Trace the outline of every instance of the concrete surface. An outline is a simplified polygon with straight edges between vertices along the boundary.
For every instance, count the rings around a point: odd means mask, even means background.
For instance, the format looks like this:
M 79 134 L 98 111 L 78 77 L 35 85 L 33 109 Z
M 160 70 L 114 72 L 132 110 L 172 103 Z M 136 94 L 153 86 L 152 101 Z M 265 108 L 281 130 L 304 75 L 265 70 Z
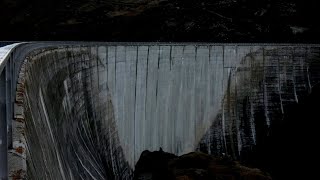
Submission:
M 257 143 L 256 132 L 261 130 L 256 128 L 258 120 L 267 129 L 274 120 L 286 113 L 286 107 L 305 97 L 314 85 L 320 82 L 317 75 L 310 73 L 310 63 L 318 60 L 320 45 L 303 45 L 189 44 L 171 44 L 81 43 L 46 43 L 40 44 L 35 43 L 25 48 L 25 56 L 21 56 L 21 62 L 26 57 L 22 65 L 17 86 L 13 125 L 13 150 L 9 152 L 10 177 L 17 175 L 31 179 L 131 179 L 134 166 L 143 150 L 157 150 L 161 147 L 166 151 L 180 155 L 192 151 L 199 150 L 214 154 L 226 153 L 238 160 L 245 151 Z M 15 171 L 18 163 L 23 173 Z M 256 119 L 258 113 L 263 114 L 263 118 Z
M 0 179 L 6 179 L 8 172 L 8 161 L 7 152 L 8 148 L 11 144 L 11 130 L 12 108 L 13 95 L 16 92 L 13 89 L 15 83 L 11 80 L 14 76 L 13 67 L 14 64 L 11 55 L 15 47 L 19 46 L 19 43 L 15 43 L 10 45 L 6 45 L 10 42 L 5 43 L 1 41 L 0 46 L 5 46 L 0 48 Z

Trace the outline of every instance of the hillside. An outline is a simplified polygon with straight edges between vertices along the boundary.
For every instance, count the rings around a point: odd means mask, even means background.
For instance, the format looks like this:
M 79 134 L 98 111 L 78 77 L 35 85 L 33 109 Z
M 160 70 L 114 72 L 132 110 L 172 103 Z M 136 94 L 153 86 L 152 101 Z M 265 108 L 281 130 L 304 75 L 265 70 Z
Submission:
M 141 0 L 137 1 L 129 0 L 111 0 L 107 1 L 97 0 L 51 0 L 47 1 L 33 0 L 3 0 L 0 4 L 0 19 L 1 25 L 0 34 L 0 40 L 81 40 L 104 41 L 195 41 L 218 42 L 279 42 L 286 43 L 290 42 L 311 43 L 320 42 L 320 26 L 316 19 L 319 14 L 315 0 L 304 1 L 300 0 L 262 0 L 258 2 L 254 0 Z

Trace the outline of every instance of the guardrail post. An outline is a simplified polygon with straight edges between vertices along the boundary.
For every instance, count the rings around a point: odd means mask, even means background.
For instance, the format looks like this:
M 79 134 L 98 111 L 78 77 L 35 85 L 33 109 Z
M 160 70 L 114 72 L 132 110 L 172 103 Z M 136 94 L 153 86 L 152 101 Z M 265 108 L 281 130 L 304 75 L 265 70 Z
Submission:
M 0 179 L 2 180 L 6 180 L 8 175 L 8 165 L 7 167 L 8 159 L 7 152 L 8 148 L 7 141 L 7 122 L 6 95 L 6 72 L 7 67 L 5 67 L 1 73 L 0 71 Z

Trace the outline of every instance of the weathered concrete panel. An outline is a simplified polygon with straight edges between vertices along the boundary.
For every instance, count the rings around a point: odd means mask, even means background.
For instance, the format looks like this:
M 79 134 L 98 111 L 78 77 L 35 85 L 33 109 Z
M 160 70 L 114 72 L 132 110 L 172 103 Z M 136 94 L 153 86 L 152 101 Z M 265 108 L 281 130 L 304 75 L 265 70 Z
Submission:
M 28 169 L 28 177 L 71 179 L 97 179 L 110 178 L 131 179 L 132 169 L 143 150 L 158 150 L 161 146 L 164 151 L 181 154 L 196 150 L 206 151 L 211 154 L 226 153 L 236 158 L 240 158 L 243 152 L 256 145 L 257 116 L 261 116 L 266 128 L 287 111 L 285 107 L 297 102 L 308 94 L 312 86 L 320 81 L 316 74 L 310 72 L 310 64 L 318 59 L 319 47 L 287 46 L 213 45 L 208 44 L 198 45 L 183 44 L 173 45 L 164 44 L 152 45 L 98 45 L 77 47 L 73 44 L 67 48 L 50 48 L 31 55 L 23 70 L 25 87 L 23 99 L 26 123 L 27 161 L 34 165 Z

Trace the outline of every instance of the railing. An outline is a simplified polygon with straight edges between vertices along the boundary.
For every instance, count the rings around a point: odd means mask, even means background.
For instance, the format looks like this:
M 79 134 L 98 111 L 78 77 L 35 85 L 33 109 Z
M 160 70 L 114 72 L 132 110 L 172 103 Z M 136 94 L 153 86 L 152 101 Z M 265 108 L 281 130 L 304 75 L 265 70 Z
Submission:
M 0 48 L 0 180 L 8 179 L 8 151 L 12 146 L 12 125 L 11 121 L 13 118 L 13 110 L 15 95 L 16 83 L 18 75 L 21 62 L 15 62 L 15 48 L 21 44 L 19 43 L 8 45 Z M 4 45 L 9 43 L 2 43 L 0 45 Z
M 0 41 L 0 47 L 6 46 L 12 44 L 16 43 L 18 42 L 12 41 Z

